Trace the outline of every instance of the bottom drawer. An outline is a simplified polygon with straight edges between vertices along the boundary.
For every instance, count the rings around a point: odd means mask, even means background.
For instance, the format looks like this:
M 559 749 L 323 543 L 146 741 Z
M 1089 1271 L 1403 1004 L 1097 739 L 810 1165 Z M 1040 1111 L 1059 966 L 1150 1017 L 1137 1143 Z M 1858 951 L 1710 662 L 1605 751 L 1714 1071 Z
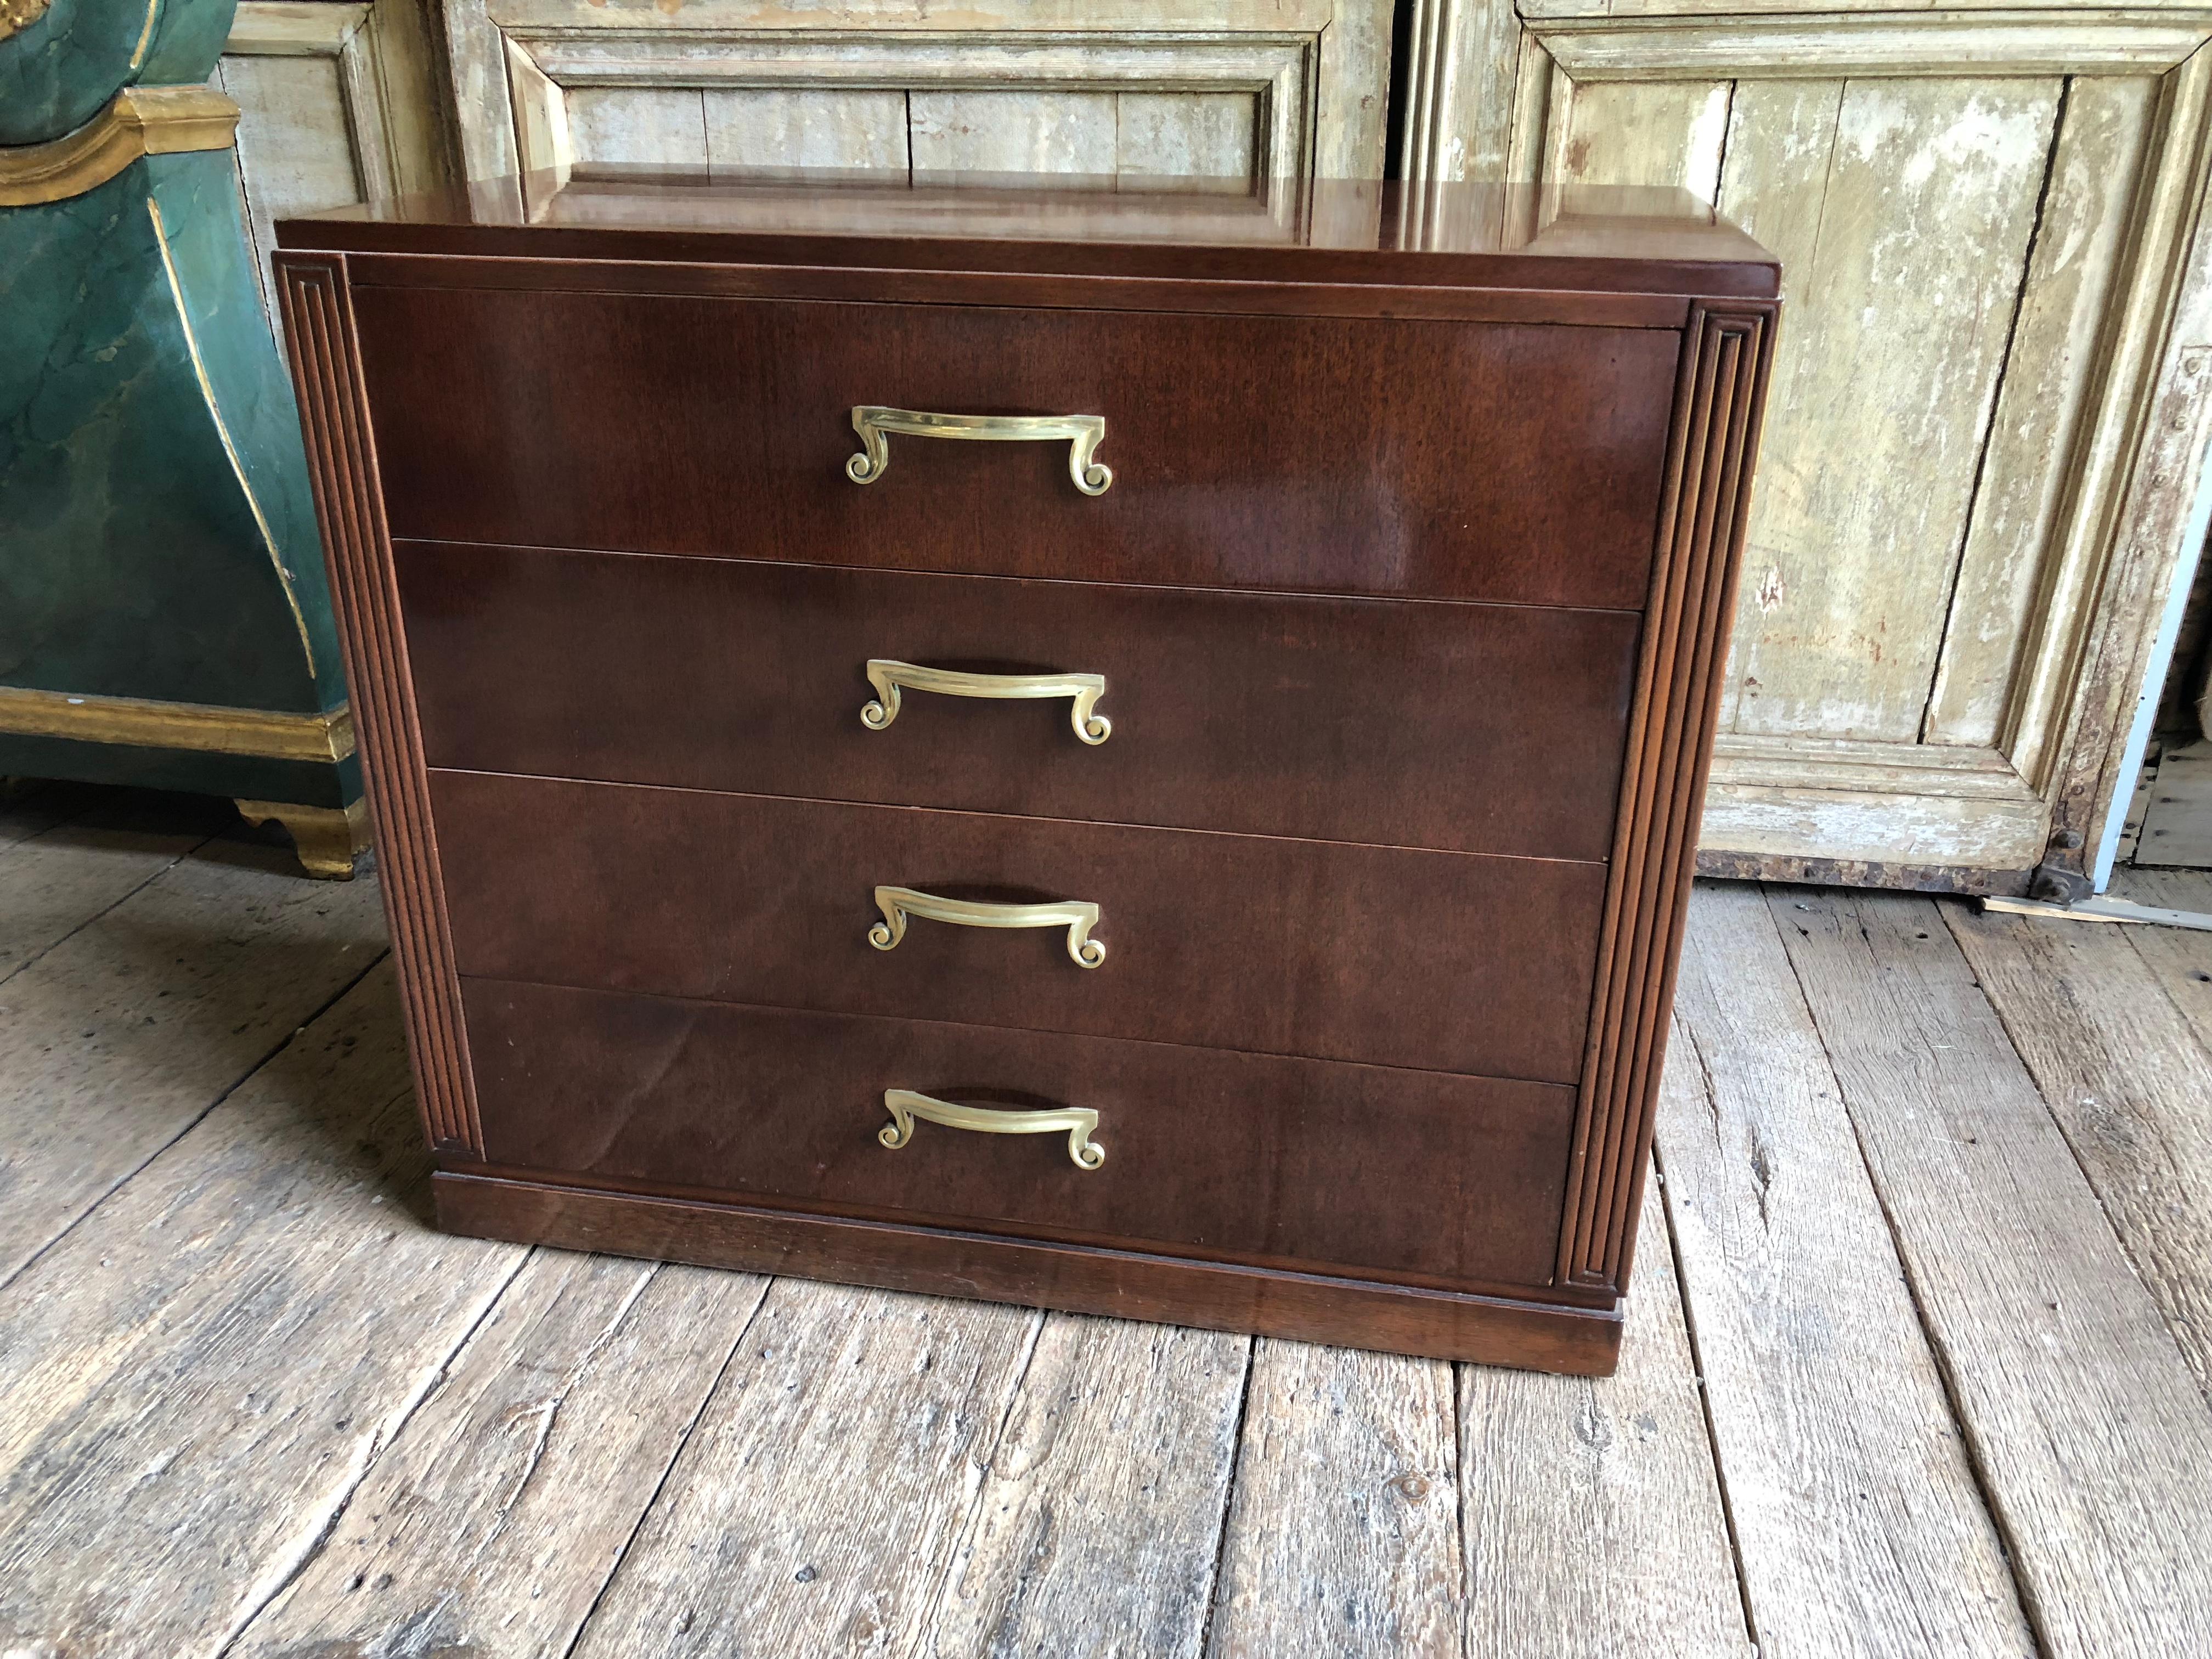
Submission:
M 1169 1249 L 1219 1260 L 1337 1271 L 1459 1288 L 1543 1285 L 1552 1279 L 1576 1093 L 1565 1086 L 943 1023 L 796 1012 L 472 979 L 463 988 L 487 1162 L 681 1191 L 725 1193 L 803 1207 L 1067 1241 Z M 1068 1132 L 987 1134 L 921 1120 L 896 1151 L 878 1138 L 893 1122 L 883 1098 L 892 1089 L 1005 1111 L 1093 1109 L 1101 1166 L 1077 1168 Z

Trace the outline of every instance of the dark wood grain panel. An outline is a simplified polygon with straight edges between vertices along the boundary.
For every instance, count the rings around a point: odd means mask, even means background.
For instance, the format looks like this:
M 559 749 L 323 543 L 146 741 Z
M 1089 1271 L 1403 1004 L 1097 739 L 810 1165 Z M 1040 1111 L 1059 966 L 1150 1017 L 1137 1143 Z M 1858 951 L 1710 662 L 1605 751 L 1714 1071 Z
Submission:
M 1665 331 L 830 303 L 638 294 L 365 288 L 356 296 L 391 521 L 396 535 L 1012 575 L 1638 608 L 1645 598 L 1679 336 Z M 889 472 L 865 487 L 847 478 L 852 408 L 864 404 L 957 413 L 1103 414 L 1113 488 L 1087 499 L 1069 482 L 1066 443 L 976 443 L 893 437 Z
M 426 751 L 441 767 L 1583 860 L 1607 857 L 1640 623 L 1628 613 L 1241 594 L 405 542 L 395 549 Z M 863 670 L 873 656 L 996 672 L 1103 672 L 1113 735 L 1092 747 L 1072 732 L 1068 702 L 994 702 L 914 693 L 890 728 L 872 732 L 857 716 L 873 695 Z
M 789 1007 L 1000 1025 L 1559 1082 L 1578 1076 L 1607 872 L 1595 865 L 436 771 L 431 783 L 464 974 Z M 1086 970 L 1069 959 L 1066 928 L 1000 932 L 916 920 L 896 950 L 877 951 L 866 940 L 878 883 L 976 900 L 1097 902 L 1104 965 Z
M 448 1171 L 434 1178 L 439 1224 L 455 1232 L 574 1249 L 596 1250 L 949 1296 L 969 1297 L 1324 1343 L 1591 1376 L 1608 1376 L 1616 1367 L 1622 1325 L 1618 1310 L 1571 1307 L 1115 1250 L 1023 1241 L 922 1226 L 794 1214 L 756 1206 L 650 1198 Z
M 1565 1178 L 1575 1093 L 1560 1086 L 944 1024 L 819 1014 L 467 980 L 465 1000 L 477 1054 L 485 1158 L 489 1163 L 736 1194 L 751 1201 L 1080 1243 L 1185 1250 L 1218 1259 L 1483 1288 L 1547 1285 Z M 1068 1158 L 1068 1133 L 984 1134 L 923 1122 L 899 1150 L 878 1143 L 891 1087 L 1005 1110 L 1078 1106 L 1096 1110 L 1102 1167 L 1084 1171 Z

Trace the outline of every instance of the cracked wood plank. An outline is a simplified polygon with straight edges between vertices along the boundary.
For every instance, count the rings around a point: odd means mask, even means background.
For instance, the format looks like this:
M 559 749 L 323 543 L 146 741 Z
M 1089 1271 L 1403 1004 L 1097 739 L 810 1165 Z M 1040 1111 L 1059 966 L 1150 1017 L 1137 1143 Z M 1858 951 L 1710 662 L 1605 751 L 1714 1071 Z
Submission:
M 2212 1652 L 2212 1566 L 2203 1545 L 2212 1527 L 2212 1421 L 2194 1377 L 1935 904 L 1923 899 L 1777 890 L 1767 897 L 1834 1069 L 2014 1567 L 2042 1650 L 2051 1656 Z
M 2077 76 L 2069 81 L 2029 253 L 1949 607 L 1947 630 L 1922 733 L 1924 744 L 2001 749 L 2023 774 L 2037 775 L 2036 757 L 2070 711 L 2023 694 L 2045 628 L 2063 630 L 2092 607 L 2079 588 L 2094 559 L 2067 548 L 2069 493 L 2099 483 L 2097 462 L 2074 453 L 2112 371 L 2105 337 L 2112 332 L 2130 235 L 2140 234 L 2137 185 L 2161 95 L 2157 76 Z M 2016 710 L 2021 729 L 2005 730 Z
M 491 1315 L 369 1472 L 314 1559 L 251 1626 L 223 1659 L 410 1659 L 429 1654 L 501 1656 L 501 1659 L 560 1659 L 568 1650 L 767 1289 L 760 1277 L 562 1252 L 538 1252 L 522 1267 Z
M 575 1659 L 617 1659 L 915 1651 L 955 1553 L 1042 1319 L 1032 1310 L 779 1279 L 774 1284 L 573 1650 Z
M 0 1650 L 163 1659 L 216 1652 L 307 1558 L 361 1477 L 510 1279 L 525 1249 L 434 1233 L 409 1212 L 425 1200 L 427 1161 L 411 1098 L 392 973 L 386 965 L 353 991 L 0 1294 Z M 191 1049 L 172 1039 L 173 1061 Z
M 1781 258 L 1786 322 L 1779 333 L 1741 582 L 1747 601 L 1735 631 L 1724 731 L 1758 735 L 1840 736 L 1911 744 L 1917 740 L 1945 641 L 1947 617 L 2053 140 L 2061 85 L 2057 78 L 1872 79 L 1746 81 L 1733 102 L 1718 209 Z M 1820 847 L 1835 856 L 1881 857 L 1881 852 Z
M 1949 906 L 1942 916 L 1993 1006 L 2203 1388 L 2212 1392 L 2212 1061 L 2130 934 L 2166 930 L 1970 912 Z M 2212 969 L 2212 934 L 2179 933 L 2196 941 L 2200 957 Z
M 1255 1346 L 1230 1516 L 1224 1535 L 1209 1659 L 1277 1659 L 1277 1656 L 1325 1653 L 1343 1659 L 1437 1659 L 1462 1653 L 1464 1618 L 1453 1366 L 1443 1362 L 1264 1339 Z
M 1768 1659 L 1857 1655 L 2033 1656 L 2036 1648 L 1906 1285 L 1832 1071 L 1761 892 L 1755 886 L 1700 887 L 1690 912 L 1656 1137 L 1684 1288 L 1756 1639 Z
M 1250 1338 L 1169 1326 L 1059 1314 L 1048 1316 L 974 1504 L 969 1528 L 919 1653 L 943 1656 L 1073 1654 L 1130 1659 L 1195 1658 L 1203 1640 L 1237 1442 Z
M 13 976 L 0 991 L 0 1280 L 2 1284 L 221 1098 L 385 952 L 385 930 L 374 881 L 338 884 L 301 880 L 288 851 L 217 841 L 178 863 Z
M 1687 1333 L 1656 1182 L 1647 1183 L 1640 1224 L 1643 1261 L 1628 1306 L 1620 1367 L 1610 1380 L 1550 1376 L 1470 1365 L 1460 1368 L 1461 1479 L 1469 1656 L 1512 1654 L 1518 1659 L 1618 1659 L 1623 1655 L 1751 1659 L 1749 1638 Z

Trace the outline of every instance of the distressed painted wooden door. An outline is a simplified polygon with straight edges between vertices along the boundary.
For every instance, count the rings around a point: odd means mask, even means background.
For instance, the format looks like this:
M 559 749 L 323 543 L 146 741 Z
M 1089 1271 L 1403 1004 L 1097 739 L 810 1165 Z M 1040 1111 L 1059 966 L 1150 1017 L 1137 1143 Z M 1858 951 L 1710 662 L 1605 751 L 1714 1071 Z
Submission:
M 240 106 L 238 149 L 246 215 L 257 271 L 273 327 L 276 319 L 269 258 L 275 217 L 434 187 L 454 176 L 449 100 L 434 57 L 435 23 L 428 0 L 241 0 L 212 84 Z
M 1388 0 L 984 0 L 949 11 L 921 0 L 842 0 L 833 6 L 775 0 L 447 0 L 447 28 L 465 162 L 471 177 L 579 164 L 909 167 L 920 171 L 1040 171 L 1112 177 L 1182 174 L 1274 181 L 1382 173 L 1391 9 Z
M 1783 258 L 1785 308 L 1705 830 L 1708 869 L 1915 885 L 2024 887 L 2033 867 L 2077 868 L 2100 832 L 2162 599 L 2176 563 L 2212 404 L 2212 235 L 2204 226 L 2212 9 L 2156 5 L 2131 11 L 1806 6 L 1771 0 L 1417 0 L 1404 167 L 1409 177 L 1680 185 L 1745 226 Z

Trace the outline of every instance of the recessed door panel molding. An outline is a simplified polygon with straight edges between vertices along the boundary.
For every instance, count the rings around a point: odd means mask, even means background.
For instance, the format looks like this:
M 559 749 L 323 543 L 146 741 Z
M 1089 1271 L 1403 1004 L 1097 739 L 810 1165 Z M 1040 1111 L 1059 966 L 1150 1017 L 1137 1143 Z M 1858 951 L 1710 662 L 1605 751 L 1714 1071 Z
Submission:
M 2212 237 L 2204 207 L 2212 152 L 2212 7 L 2163 5 L 2115 13 L 1856 7 L 1849 14 L 1692 0 L 1417 0 L 1401 164 L 1408 179 L 1488 179 L 1528 185 L 1531 233 L 1557 211 L 1553 185 L 1678 184 L 1781 254 L 1786 301 L 1703 842 L 1706 869 L 2011 891 L 2040 865 L 2081 868 L 2117 782 L 2128 718 L 2173 568 L 2212 419 Z
M 433 27 L 423 0 L 374 0 L 374 3 L 333 3 L 327 0 L 241 0 L 211 83 L 240 106 L 237 155 L 256 274 L 273 327 L 278 316 L 270 267 L 275 217 L 435 187 L 453 176 L 446 94 L 433 60 Z
M 954 27 L 917 0 L 865 0 L 810 18 L 763 0 L 707 0 L 674 13 L 621 0 L 455 0 L 446 14 L 465 166 L 470 177 L 593 165 L 911 167 L 920 171 L 1066 173 L 1113 179 L 1195 174 L 1261 185 L 1327 175 L 1378 176 L 1382 167 L 1390 25 L 1389 0 L 1187 0 L 1164 7 L 1123 0 L 994 0 L 961 10 Z

